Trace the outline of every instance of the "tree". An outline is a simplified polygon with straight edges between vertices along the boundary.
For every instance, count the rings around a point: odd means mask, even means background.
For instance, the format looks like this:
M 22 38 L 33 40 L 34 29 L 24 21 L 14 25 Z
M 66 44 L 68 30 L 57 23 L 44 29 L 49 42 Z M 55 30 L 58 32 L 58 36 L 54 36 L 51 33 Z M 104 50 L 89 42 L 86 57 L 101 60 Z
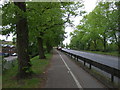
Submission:
M 120 56 L 120 20 L 119 22 L 120 18 L 120 1 L 118 2 L 115 3 L 115 4 L 117 8 L 118 11 L 117 16 L 118 14 L 117 21 L 118 19 L 117 23 L 118 21 L 117 27 L 118 25 L 118 40 L 117 41 L 119 42 L 117 42 L 119 54 Z
M 86 49 L 89 50 L 89 49 L 106 51 L 108 50 L 108 46 L 110 46 L 110 43 L 115 43 L 113 44 L 118 45 L 118 30 L 119 32 L 118 27 L 118 9 L 116 9 L 115 3 L 111 2 L 99 2 L 99 3 L 94 10 L 87 15 L 85 16 L 84 17 L 81 21 L 80 25 L 77 26 L 77 29 L 78 33 L 77 35 L 74 31 L 73 35 L 74 35 L 72 38 L 71 43 L 72 45 L 74 41 L 74 43 L 77 48 L 81 47 L 80 44 L 81 43 L 84 48 L 80 48 L 82 49 Z M 82 32 L 84 33 L 81 33 Z
M 27 17 L 20 15 L 19 16 L 19 12 L 16 12 L 16 15 L 19 20 L 18 21 L 16 24 L 17 41 L 17 46 L 18 60 L 18 70 L 19 68 L 18 77 L 21 78 L 25 78 L 31 75 L 32 72 L 31 71 L 30 66 L 31 68 L 30 60 L 28 52 L 28 42 L 29 44 L 28 39 L 28 28 L 27 21 Z M 26 6 L 25 2 L 14 2 L 14 3 L 21 11 L 26 12 Z
M 64 39 L 64 35 L 65 31 L 64 33 L 64 27 L 62 26 L 53 26 L 55 27 L 48 29 L 50 30 L 47 30 L 44 36 L 44 43 L 46 44 L 46 48 L 48 53 L 52 50 L 52 47 L 60 45 L 60 41 L 61 43 Z
M 31 68 L 30 60 L 28 52 L 28 42 L 29 44 L 28 37 L 28 31 L 27 16 L 25 15 L 26 11 L 26 3 L 24 2 L 13 2 L 15 3 L 9 2 L 5 2 L 7 3 L 3 4 L 2 9 L 3 10 L 2 15 L 3 16 L 2 23 L 3 26 L 2 27 L 3 30 L 2 31 L 3 33 L 1 34 L 5 35 L 9 35 L 10 33 L 17 34 L 17 45 L 18 61 L 18 72 L 17 77 L 20 78 L 25 78 L 29 76 L 31 76 L 32 73 Z
M 39 2 L 41 3 L 35 3 L 31 5 L 31 3 L 28 3 L 28 7 L 29 13 L 28 11 L 29 17 L 28 19 L 30 23 L 29 22 L 29 27 L 32 33 L 31 34 L 31 35 L 35 35 L 35 39 L 36 39 L 38 43 L 39 53 L 39 57 L 40 59 L 44 59 L 45 57 L 43 45 L 44 42 L 43 41 L 44 34 L 45 34 L 47 30 L 48 32 L 48 30 L 56 25 L 64 25 L 62 24 L 61 23 L 62 20 L 60 11 L 61 11 L 59 8 L 59 3 L 49 3 L 51 2 L 47 3 L 43 3 Z M 40 5 L 41 7 L 43 8 L 39 9 Z M 38 20 L 39 18 L 39 22 Z
M 22 2 L 17 2 L 11 3 L 13 2 L 9 2 L 3 5 L 3 31 L 3 35 L 8 35 L 12 32 L 15 36 L 17 33 L 17 45 L 18 51 L 19 69 L 19 73 L 24 73 L 19 75 L 20 78 L 24 77 L 23 74 L 26 78 L 26 76 L 31 74 L 31 70 L 30 67 L 31 67 L 30 63 L 29 54 L 33 54 L 32 51 L 33 50 L 38 53 L 39 52 L 40 59 L 44 59 L 45 58 L 44 47 L 45 45 L 47 48 L 47 50 L 49 53 L 53 46 L 57 46 L 62 43 L 62 42 L 64 39 L 64 32 L 65 34 L 64 27 L 65 23 L 67 23 L 71 24 L 70 16 L 75 16 L 77 15 L 75 10 L 77 10 L 76 6 L 78 5 L 71 2 L 65 2 L 67 3 L 60 2 L 56 3 L 52 2 L 31 2 L 33 3 L 27 2 L 28 3 Z M 32 48 L 32 50 L 28 50 L 28 48 Z M 29 39 L 28 37 L 29 35 Z M 30 39 L 30 43 L 29 41 Z M 29 47 L 28 45 L 29 43 Z M 36 54 L 35 52 L 34 54 Z
M 45 32 L 50 32 L 48 31 L 52 29 L 50 28 L 62 26 L 61 27 L 66 23 L 69 22 L 67 23 L 71 23 L 69 19 L 70 15 L 76 15 L 75 12 L 71 11 L 74 9 L 75 10 L 73 6 L 72 7 L 70 6 L 71 4 L 75 5 L 72 3 L 51 3 L 53 2 L 46 3 L 41 2 L 39 3 L 27 3 L 28 5 L 27 4 L 28 8 L 28 15 L 29 13 L 28 21 L 30 22 L 29 24 L 29 28 L 31 31 L 29 32 L 32 32 L 31 36 L 35 35 L 35 37 L 38 43 L 39 53 L 39 57 L 40 59 L 44 59 L 45 57 L 43 45 L 44 41 L 44 35 L 47 33 Z M 48 52 L 51 50 L 49 50 L 51 46 L 51 48 L 53 47 L 50 45 L 50 41 L 49 43 L 49 45 L 47 41 L 46 46 L 49 47 L 48 50 L 47 48 Z M 63 37 L 63 35 L 60 36 Z M 62 40 L 58 39 L 60 40 L 59 42 Z M 40 9 L 38 8 L 41 7 Z M 39 17 L 39 22 L 38 20 Z M 60 28 L 59 30 L 61 31 Z M 64 21 L 63 19 L 64 17 Z M 63 32 L 62 34 L 64 34 Z

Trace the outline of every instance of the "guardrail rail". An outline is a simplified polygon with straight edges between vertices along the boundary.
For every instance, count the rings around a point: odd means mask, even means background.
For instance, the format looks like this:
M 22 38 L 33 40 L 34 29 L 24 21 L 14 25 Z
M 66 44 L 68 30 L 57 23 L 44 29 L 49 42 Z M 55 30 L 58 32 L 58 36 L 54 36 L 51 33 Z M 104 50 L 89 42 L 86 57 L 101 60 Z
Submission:
M 72 57 L 74 57 L 78 62 L 78 59 L 83 61 L 84 63 L 84 67 L 87 62 L 89 64 L 89 68 L 90 70 L 92 66 L 96 67 L 110 74 L 111 74 L 111 82 L 114 82 L 114 76 L 118 77 L 119 79 L 120 77 L 120 70 L 106 65 L 100 63 L 87 58 L 80 56 L 77 55 L 66 51 L 61 49 L 60 51 L 61 51 L 71 56 Z

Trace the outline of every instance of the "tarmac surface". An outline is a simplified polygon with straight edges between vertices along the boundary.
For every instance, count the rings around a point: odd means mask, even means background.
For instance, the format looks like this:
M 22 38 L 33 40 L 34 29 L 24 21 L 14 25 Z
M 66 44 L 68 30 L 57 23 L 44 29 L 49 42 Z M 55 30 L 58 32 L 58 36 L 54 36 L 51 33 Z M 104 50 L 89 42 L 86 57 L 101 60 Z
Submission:
M 47 72 L 47 79 L 46 83 L 45 88 L 106 88 L 106 87 L 92 76 L 88 73 L 82 69 L 82 68 L 77 65 L 64 54 L 63 53 L 56 50 L 54 50 L 53 53 L 53 57 L 51 63 L 51 65 Z
M 3 58 L 8 61 L 11 61 L 17 59 L 17 56 L 11 56 Z
M 86 52 L 76 50 L 66 49 L 62 48 L 62 50 L 69 52 L 70 52 L 79 56 L 81 56 L 92 60 L 98 62 L 102 64 L 104 64 L 108 66 L 113 67 L 120 70 L 120 66 L 119 63 L 120 65 L 119 57 L 115 56 L 105 55 L 98 54 Z

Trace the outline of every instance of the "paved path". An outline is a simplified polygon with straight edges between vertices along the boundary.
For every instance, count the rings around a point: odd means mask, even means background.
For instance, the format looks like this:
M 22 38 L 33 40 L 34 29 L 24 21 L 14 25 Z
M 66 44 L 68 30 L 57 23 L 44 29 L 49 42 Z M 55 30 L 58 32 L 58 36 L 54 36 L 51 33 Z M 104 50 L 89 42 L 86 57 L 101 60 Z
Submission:
M 61 49 L 66 51 L 69 52 L 70 52 L 77 55 L 87 58 L 100 63 L 107 65 L 111 67 L 113 67 L 119 69 L 120 69 L 120 65 L 118 64 L 120 64 L 119 57 L 112 56 L 106 55 L 104 55 L 92 53 L 80 51 L 68 49 L 63 49 L 65 48 Z
M 98 81 L 93 77 L 90 75 L 85 71 L 74 63 L 73 61 L 69 60 L 69 58 L 67 56 L 60 52 L 56 50 L 54 50 L 54 54 L 52 59 L 51 66 L 48 70 L 47 74 L 48 78 L 46 83 L 45 88 L 105 88 L 105 86 Z

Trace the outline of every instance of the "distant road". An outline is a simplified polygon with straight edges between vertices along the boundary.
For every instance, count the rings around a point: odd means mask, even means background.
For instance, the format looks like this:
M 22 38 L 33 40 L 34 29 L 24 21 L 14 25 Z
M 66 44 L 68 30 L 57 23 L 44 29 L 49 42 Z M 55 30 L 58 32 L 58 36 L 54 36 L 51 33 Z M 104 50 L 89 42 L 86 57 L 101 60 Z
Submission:
M 117 69 L 120 69 L 119 65 L 117 64 L 120 64 L 120 61 L 118 60 L 119 58 L 115 56 L 104 55 L 92 53 L 80 51 L 75 50 L 67 49 L 62 48 L 62 50 L 73 53 L 74 54 L 87 58 L 100 63 L 107 65 L 111 67 L 113 67 Z
M 6 59 L 4 60 L 10 61 L 14 60 L 18 57 L 16 56 L 10 56 L 3 59 Z

